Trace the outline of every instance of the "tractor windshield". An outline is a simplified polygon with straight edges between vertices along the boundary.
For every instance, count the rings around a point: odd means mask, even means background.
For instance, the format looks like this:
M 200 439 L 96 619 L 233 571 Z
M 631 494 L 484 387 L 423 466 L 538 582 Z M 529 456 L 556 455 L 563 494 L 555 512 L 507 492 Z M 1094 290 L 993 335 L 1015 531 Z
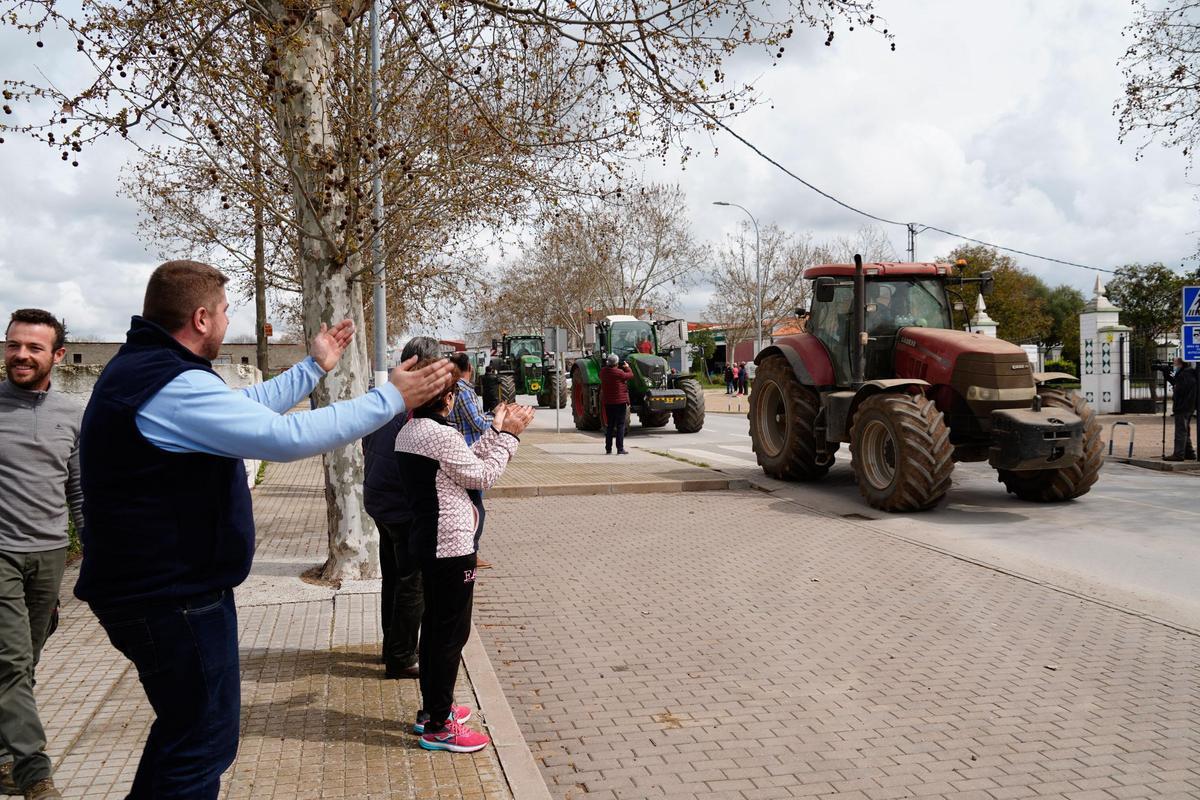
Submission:
M 655 352 L 654 341 L 654 330 L 650 323 L 642 321 L 622 321 L 611 324 L 609 351 L 618 355 L 623 358 L 637 352 L 650 353 Z
M 948 329 L 952 327 L 948 305 L 942 284 L 936 280 L 911 278 L 902 280 L 868 281 L 866 287 L 868 308 L 866 318 L 868 333 L 872 335 L 890 335 L 900 328 L 910 326 Z
M 542 348 L 541 341 L 536 338 L 530 338 L 528 339 L 510 339 L 509 345 L 511 356 L 518 359 L 522 356 L 527 355 L 535 355 L 540 357 L 542 354 Z

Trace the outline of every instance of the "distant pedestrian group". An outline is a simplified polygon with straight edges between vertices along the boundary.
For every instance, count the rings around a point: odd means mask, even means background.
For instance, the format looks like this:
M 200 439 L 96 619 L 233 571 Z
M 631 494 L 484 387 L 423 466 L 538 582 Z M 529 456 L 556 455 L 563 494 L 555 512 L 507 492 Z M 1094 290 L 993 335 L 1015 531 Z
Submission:
M 736 362 L 727 365 L 725 370 L 726 394 L 743 396 L 748 394 L 750 386 L 751 371 L 747 362 Z

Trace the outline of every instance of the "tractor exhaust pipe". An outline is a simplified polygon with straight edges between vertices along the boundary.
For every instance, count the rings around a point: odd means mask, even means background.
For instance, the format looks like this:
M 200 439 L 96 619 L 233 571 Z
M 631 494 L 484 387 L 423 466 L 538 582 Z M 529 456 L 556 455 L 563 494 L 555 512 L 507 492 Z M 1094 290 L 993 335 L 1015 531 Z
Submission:
M 865 383 L 865 347 L 867 338 L 865 326 L 865 279 L 861 254 L 854 254 L 855 271 L 854 276 L 853 299 L 854 304 L 853 311 L 854 337 L 853 352 L 854 356 L 852 381 L 855 388 Z

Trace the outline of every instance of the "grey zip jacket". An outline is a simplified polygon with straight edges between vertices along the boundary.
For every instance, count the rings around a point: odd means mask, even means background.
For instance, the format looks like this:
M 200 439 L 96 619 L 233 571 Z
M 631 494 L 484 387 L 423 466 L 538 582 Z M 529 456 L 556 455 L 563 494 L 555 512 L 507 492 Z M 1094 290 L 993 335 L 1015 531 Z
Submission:
M 50 390 L 45 392 L 25 390 L 7 381 L 0 382 L 0 550 L 11 552 L 41 552 L 66 547 L 68 543 L 68 510 L 77 530 L 82 530 L 83 522 L 78 450 L 82 406 L 70 397 Z

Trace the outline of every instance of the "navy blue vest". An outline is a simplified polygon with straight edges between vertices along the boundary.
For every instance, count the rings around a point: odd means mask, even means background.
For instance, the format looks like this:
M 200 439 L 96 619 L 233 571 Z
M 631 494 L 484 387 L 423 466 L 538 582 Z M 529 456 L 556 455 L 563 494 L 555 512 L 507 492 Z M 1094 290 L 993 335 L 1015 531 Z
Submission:
M 182 346 L 161 327 L 135 315 L 126 342 L 100 375 L 84 414 L 80 436 L 80 461 L 84 505 L 83 558 L 75 596 L 98 607 L 135 603 L 168 601 L 236 586 L 248 576 L 254 549 L 254 521 L 243 461 L 201 453 L 170 453 L 148 442 L 137 429 L 136 414 L 159 390 L 184 371 L 199 369 L 212 373 L 211 363 Z

